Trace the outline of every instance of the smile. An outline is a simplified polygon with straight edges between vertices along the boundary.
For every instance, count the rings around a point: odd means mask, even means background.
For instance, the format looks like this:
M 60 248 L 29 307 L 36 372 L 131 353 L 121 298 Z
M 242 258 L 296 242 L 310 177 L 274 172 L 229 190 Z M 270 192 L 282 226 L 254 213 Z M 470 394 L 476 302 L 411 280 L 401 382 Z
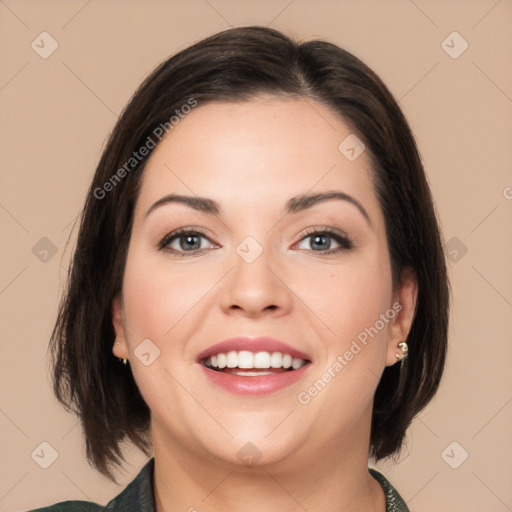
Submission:
M 227 374 L 243 376 L 256 376 L 271 375 L 284 372 L 297 370 L 306 364 L 307 360 L 296 358 L 287 353 L 262 351 L 254 353 L 250 351 L 245 350 L 241 351 L 232 351 L 225 353 L 219 353 L 205 359 L 202 362 L 207 368 Z
M 219 388 L 232 394 L 258 396 L 274 393 L 287 387 L 298 381 L 307 374 L 312 363 L 311 356 L 288 343 L 269 337 L 260 337 L 240 336 L 217 343 L 203 350 L 197 357 L 196 361 L 202 372 L 215 388 Z

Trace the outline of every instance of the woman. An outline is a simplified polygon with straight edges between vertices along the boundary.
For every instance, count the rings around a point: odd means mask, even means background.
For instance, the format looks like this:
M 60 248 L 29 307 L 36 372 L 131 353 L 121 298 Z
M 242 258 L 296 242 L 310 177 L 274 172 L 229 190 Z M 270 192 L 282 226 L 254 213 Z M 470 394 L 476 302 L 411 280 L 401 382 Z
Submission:
M 376 74 L 353 55 L 322 40 L 297 43 L 277 31 L 260 27 L 230 29 L 198 42 L 165 61 L 145 80 L 122 114 L 109 139 L 87 196 L 68 284 L 51 341 L 57 399 L 80 415 L 90 464 L 113 480 L 112 465 L 122 464 L 121 442 L 128 439 L 152 457 L 132 483 L 105 507 L 89 502 L 66 502 L 38 510 L 201 511 L 408 511 L 399 493 L 382 474 L 368 467 L 368 457 L 378 460 L 398 454 L 412 418 L 428 404 L 438 388 L 445 361 L 448 320 L 449 290 L 441 239 L 431 196 L 414 138 L 396 101 Z

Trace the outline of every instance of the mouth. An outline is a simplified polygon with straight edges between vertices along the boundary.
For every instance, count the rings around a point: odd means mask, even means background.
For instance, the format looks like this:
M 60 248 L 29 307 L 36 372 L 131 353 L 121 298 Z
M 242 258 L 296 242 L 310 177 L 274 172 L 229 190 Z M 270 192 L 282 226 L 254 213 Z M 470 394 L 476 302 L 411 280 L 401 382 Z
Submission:
M 202 352 L 198 357 L 197 361 L 200 365 L 211 382 L 235 394 L 245 394 L 260 395 L 277 391 L 301 379 L 307 371 L 312 362 L 306 354 L 282 342 L 269 338 L 236 338 L 217 344 Z
M 201 360 L 201 362 L 205 367 L 214 371 L 221 372 L 226 374 L 251 377 L 256 376 L 272 375 L 287 372 L 292 372 L 299 369 L 311 361 L 300 358 L 296 358 L 287 353 L 262 351 L 254 353 L 250 351 L 245 350 L 243 351 L 237 351 L 221 352 Z

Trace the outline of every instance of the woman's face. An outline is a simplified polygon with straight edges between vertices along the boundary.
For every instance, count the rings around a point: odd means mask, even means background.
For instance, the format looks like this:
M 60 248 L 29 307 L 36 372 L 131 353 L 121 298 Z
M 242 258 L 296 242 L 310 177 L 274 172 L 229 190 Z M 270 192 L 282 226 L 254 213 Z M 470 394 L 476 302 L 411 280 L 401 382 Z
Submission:
M 368 154 L 359 147 L 348 125 L 326 107 L 311 100 L 260 98 L 248 102 L 200 104 L 174 126 L 154 151 L 145 169 L 136 206 L 123 283 L 122 299 L 113 301 L 114 321 L 118 335 L 112 352 L 118 357 L 128 357 L 135 380 L 152 413 L 152 429 L 155 451 L 164 447 L 232 463 L 291 464 L 357 448 L 368 442 L 373 396 L 384 367 L 396 362 L 397 345 L 409 323 L 401 309 L 405 290 L 393 290 L 383 215 L 373 188 Z M 339 198 L 305 201 L 291 198 L 337 191 Z M 245 342 L 207 350 L 222 341 L 239 336 L 251 338 Z M 159 201 L 173 194 L 196 200 L 197 208 L 176 200 Z M 263 336 L 281 340 L 287 347 L 251 340 Z M 233 354 L 206 361 L 201 356 L 244 351 L 237 359 Z M 237 368 L 206 368 L 208 361 Z M 290 355 L 295 357 L 298 370 L 289 370 Z M 265 368 L 271 361 L 279 368 Z M 212 201 L 219 209 L 211 212 Z

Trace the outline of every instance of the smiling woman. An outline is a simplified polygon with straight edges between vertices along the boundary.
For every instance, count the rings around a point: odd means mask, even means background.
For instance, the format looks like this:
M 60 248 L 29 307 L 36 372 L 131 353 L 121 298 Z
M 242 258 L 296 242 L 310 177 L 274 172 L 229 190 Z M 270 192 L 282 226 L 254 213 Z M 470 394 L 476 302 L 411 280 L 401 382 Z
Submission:
M 210 511 L 408 511 L 407 505 L 384 475 L 368 467 L 369 458 L 380 460 L 399 452 L 410 422 L 434 396 L 443 372 L 447 339 L 449 292 L 441 238 L 429 189 L 412 133 L 395 100 L 377 75 L 353 55 L 326 41 L 295 42 L 273 29 L 246 26 L 221 32 L 185 49 L 160 65 L 138 89 L 114 128 L 94 176 L 84 208 L 67 287 L 51 341 L 55 393 L 62 403 L 81 417 L 89 463 L 112 479 L 112 466 L 122 464 L 121 442 L 127 438 L 152 457 L 133 482 L 104 509 L 143 511 L 193 510 Z M 178 111 L 184 114 L 105 195 L 104 184 Z M 64 502 L 41 510 L 104 510 L 103 506 L 84 502 Z

